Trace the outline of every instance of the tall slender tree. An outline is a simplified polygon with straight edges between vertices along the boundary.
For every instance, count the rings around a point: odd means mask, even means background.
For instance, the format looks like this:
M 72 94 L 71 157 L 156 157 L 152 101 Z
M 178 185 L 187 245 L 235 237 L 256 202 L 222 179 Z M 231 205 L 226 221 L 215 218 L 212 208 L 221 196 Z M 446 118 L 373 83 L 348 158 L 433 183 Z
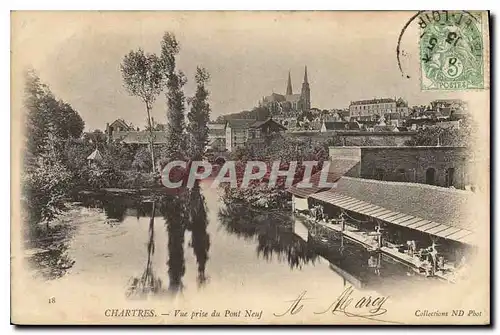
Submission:
M 155 168 L 154 143 L 153 131 L 151 117 L 151 110 L 156 99 L 163 89 L 164 85 L 164 80 L 162 68 L 162 61 L 157 55 L 144 52 L 140 47 L 137 51 L 130 51 L 124 58 L 121 65 L 121 69 L 124 85 L 130 95 L 139 97 L 144 103 L 146 107 L 147 119 L 149 134 L 149 142 L 153 173 Z
M 186 144 L 185 127 L 185 96 L 182 88 L 187 81 L 183 71 L 176 71 L 176 56 L 178 55 L 180 48 L 174 34 L 166 32 L 163 37 L 161 44 L 161 59 L 163 66 L 163 71 L 166 81 L 167 93 L 166 91 L 167 105 L 167 136 L 166 153 L 168 160 L 177 160 L 185 158 Z
M 210 106 L 208 101 L 209 93 L 206 87 L 210 77 L 206 69 L 198 66 L 195 78 L 197 85 L 195 96 L 191 100 L 191 108 L 188 117 L 189 122 L 188 126 L 189 146 L 190 156 L 192 160 L 202 160 L 208 140 L 208 123 L 210 119 Z

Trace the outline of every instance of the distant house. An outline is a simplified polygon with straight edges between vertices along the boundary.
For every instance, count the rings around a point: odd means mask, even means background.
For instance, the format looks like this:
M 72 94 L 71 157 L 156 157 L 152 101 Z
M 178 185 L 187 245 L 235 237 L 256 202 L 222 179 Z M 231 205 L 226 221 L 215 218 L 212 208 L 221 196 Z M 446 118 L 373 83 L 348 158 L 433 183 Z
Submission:
M 398 127 L 394 125 L 390 124 L 388 125 L 376 125 L 373 127 L 373 131 L 376 132 L 388 132 L 399 131 Z
M 150 134 L 149 130 L 139 130 L 139 128 L 134 129 L 134 128 L 122 119 L 116 119 L 116 120 L 106 125 L 106 134 L 108 142 L 115 142 L 127 144 L 135 144 L 148 145 L 150 142 Z M 153 130 L 152 133 L 154 144 L 160 144 L 167 143 L 167 138 L 166 127 L 165 125 L 156 123 L 152 117 Z
M 143 130 L 145 131 L 129 131 L 121 132 L 116 135 L 114 140 L 121 143 L 130 144 L 141 144 L 146 145 L 150 143 L 150 135 L 151 135 L 149 131 Z M 167 133 L 164 131 L 152 131 L 153 141 L 154 144 L 162 144 L 167 143 Z
M 359 118 L 364 117 L 370 117 L 379 116 L 383 115 L 387 113 L 397 113 L 401 117 L 407 117 L 409 113 L 408 103 L 404 99 L 400 98 L 397 99 L 393 98 L 382 98 L 380 99 L 363 100 L 355 101 L 351 101 L 349 108 L 350 113 L 350 117 L 355 117 Z
M 415 130 L 424 129 L 431 126 L 435 125 L 437 123 L 436 120 L 434 120 L 430 118 L 413 118 L 406 121 L 406 124 L 411 130 Z
M 237 119 L 227 120 L 225 125 L 226 145 L 226 150 L 231 151 L 239 147 L 246 146 L 248 142 L 255 144 L 263 142 L 266 134 L 277 133 L 285 131 L 287 128 L 270 118 L 265 119 L 267 120 L 258 121 L 254 119 Z
M 215 151 L 222 151 L 226 149 L 226 142 L 225 123 L 214 123 L 210 122 L 212 123 L 208 123 L 208 127 L 209 131 L 208 136 L 208 142 L 207 149 Z
M 117 119 L 111 123 L 107 123 L 105 132 L 108 140 L 108 142 L 115 139 L 116 134 L 122 132 L 130 131 L 134 131 L 134 129 L 122 119 Z
M 385 113 L 384 116 L 385 120 L 400 120 L 402 118 L 400 113 L 396 112 L 391 112 L 389 113 Z

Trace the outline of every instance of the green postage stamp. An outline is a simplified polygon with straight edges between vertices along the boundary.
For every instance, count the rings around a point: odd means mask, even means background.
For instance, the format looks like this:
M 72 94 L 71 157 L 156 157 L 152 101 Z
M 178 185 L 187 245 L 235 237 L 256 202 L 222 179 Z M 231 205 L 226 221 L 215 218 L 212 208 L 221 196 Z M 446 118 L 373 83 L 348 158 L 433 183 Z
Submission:
M 485 88 L 484 59 L 485 42 L 483 36 L 482 13 L 465 11 L 425 11 L 418 16 L 418 23 L 420 27 L 420 53 L 421 75 L 421 90 L 476 90 Z

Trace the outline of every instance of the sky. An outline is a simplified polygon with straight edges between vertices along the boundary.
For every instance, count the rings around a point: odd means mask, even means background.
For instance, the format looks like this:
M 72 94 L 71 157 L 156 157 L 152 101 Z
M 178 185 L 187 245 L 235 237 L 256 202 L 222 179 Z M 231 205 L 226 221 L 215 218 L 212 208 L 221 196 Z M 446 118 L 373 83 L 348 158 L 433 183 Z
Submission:
M 350 101 L 386 97 L 403 97 L 412 105 L 427 104 L 436 98 L 459 98 L 484 102 L 484 96 L 477 92 L 463 93 L 421 92 L 418 50 L 418 27 L 416 23 L 411 24 L 403 36 L 401 44 L 404 75 L 398 69 L 396 49 L 401 30 L 415 12 L 176 12 L 77 12 L 16 12 L 12 14 L 11 37 L 12 82 L 18 83 L 23 69 L 29 66 L 35 69 L 43 82 L 49 85 L 54 94 L 72 105 L 84 119 L 87 130 L 104 129 L 107 122 L 122 118 L 142 128 L 146 125 L 146 115 L 144 105 L 137 97 L 129 96 L 124 88 L 120 71 L 120 64 L 125 54 L 142 47 L 146 52 L 159 53 L 161 39 L 165 31 L 173 32 L 180 43 L 181 50 L 177 60 L 178 68 L 187 75 L 186 96 L 194 95 L 194 76 L 197 66 L 204 66 L 212 76 L 209 85 L 212 120 L 218 116 L 252 109 L 263 96 L 273 93 L 285 93 L 288 74 L 290 70 L 294 93 L 299 93 L 306 64 L 311 91 L 311 105 L 321 109 L 348 108 Z M 153 109 L 153 117 L 160 123 L 166 122 L 166 101 L 163 92 L 157 99 Z

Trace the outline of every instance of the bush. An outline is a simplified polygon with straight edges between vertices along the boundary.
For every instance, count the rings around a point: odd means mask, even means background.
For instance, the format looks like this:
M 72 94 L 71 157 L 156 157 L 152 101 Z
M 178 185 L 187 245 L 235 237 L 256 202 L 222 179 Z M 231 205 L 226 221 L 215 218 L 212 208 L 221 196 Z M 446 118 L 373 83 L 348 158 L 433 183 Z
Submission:
M 44 221 L 48 224 L 65 208 L 65 197 L 71 186 L 70 184 L 72 176 L 64 165 L 56 161 L 52 161 L 41 156 L 33 167 L 23 177 L 23 183 L 24 189 L 22 201 L 25 212 L 27 216 L 27 222 L 31 225 Z
M 87 165 L 83 166 L 78 174 L 78 177 L 80 186 L 84 186 L 94 188 L 120 187 L 125 179 L 124 173 L 111 167 L 95 165 L 91 166 Z

